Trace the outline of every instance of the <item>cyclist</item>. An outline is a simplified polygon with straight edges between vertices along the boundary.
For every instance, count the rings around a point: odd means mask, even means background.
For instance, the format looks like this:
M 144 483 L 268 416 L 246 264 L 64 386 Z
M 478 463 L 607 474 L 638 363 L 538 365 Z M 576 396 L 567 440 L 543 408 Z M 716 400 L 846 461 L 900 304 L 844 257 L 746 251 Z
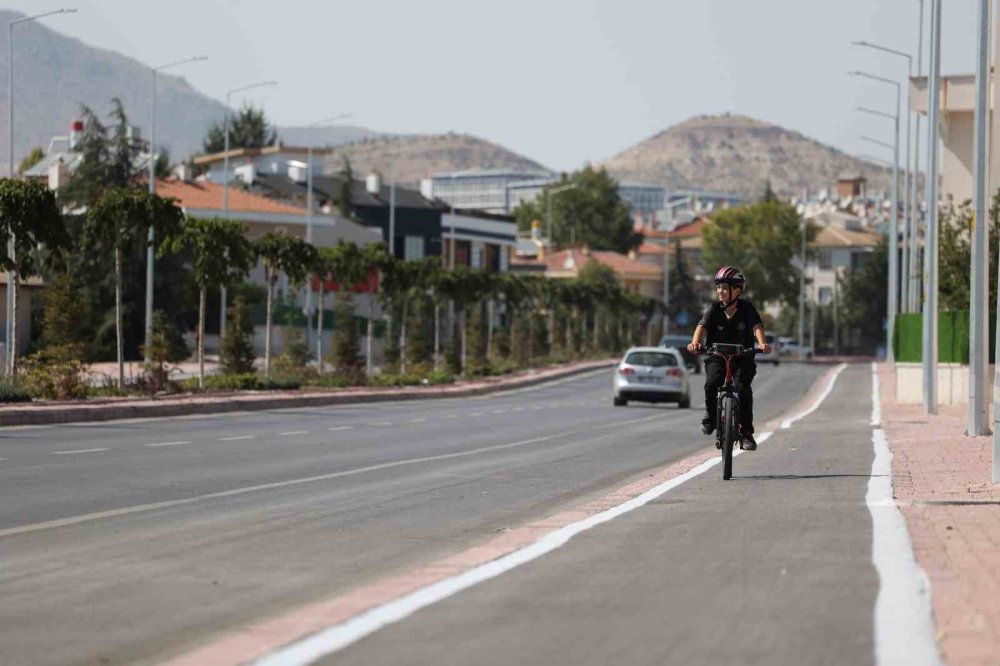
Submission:
M 696 328 L 688 348 L 692 353 L 714 343 L 738 344 L 745 349 L 755 345 L 762 353 L 770 353 L 772 347 L 766 342 L 762 319 L 751 301 L 739 299 L 747 284 L 746 276 L 735 266 L 724 266 L 717 271 L 714 280 L 718 299 L 706 310 Z M 753 436 L 753 398 L 751 385 L 756 372 L 756 364 L 752 356 L 745 356 L 732 360 L 734 380 L 739 396 L 740 403 L 741 449 L 755 451 L 758 446 Z M 704 364 L 706 380 L 705 385 L 706 414 L 702 422 L 702 432 L 708 436 L 715 430 L 717 393 L 725 380 L 725 362 L 709 355 Z

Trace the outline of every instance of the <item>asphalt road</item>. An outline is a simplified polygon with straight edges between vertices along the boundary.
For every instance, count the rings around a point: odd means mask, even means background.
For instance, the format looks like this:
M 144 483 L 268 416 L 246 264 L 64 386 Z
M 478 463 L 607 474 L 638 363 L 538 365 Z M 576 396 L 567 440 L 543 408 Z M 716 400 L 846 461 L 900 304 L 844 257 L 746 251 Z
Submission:
M 501 530 L 567 508 L 710 445 L 698 431 L 702 401 L 697 387 L 692 410 L 661 406 L 611 407 L 610 370 L 527 389 L 477 398 L 377 404 L 81 425 L 0 429 L 0 637 L 4 664 L 151 663 L 199 645 L 232 629 L 409 569 L 479 543 Z M 715 478 L 696 481 L 662 505 L 608 528 L 628 532 L 614 537 L 587 536 L 611 548 L 609 566 L 594 570 L 576 548 L 552 555 L 551 563 L 569 556 L 596 587 L 557 592 L 573 578 L 550 581 L 546 603 L 578 609 L 536 639 L 560 646 L 562 638 L 596 625 L 631 626 L 632 608 L 656 602 L 662 625 L 664 597 L 644 598 L 636 567 L 651 566 L 650 575 L 673 574 L 683 594 L 669 612 L 704 624 L 691 643 L 716 642 L 720 631 L 738 631 L 748 603 L 697 593 L 692 576 L 709 577 L 731 589 L 757 589 L 763 601 L 773 597 L 771 583 L 799 581 L 799 577 L 776 579 L 774 535 L 786 530 L 814 539 L 799 565 L 809 570 L 833 557 L 826 540 L 808 530 L 815 502 L 863 486 L 866 472 L 860 451 L 856 473 L 826 479 L 816 452 L 773 459 L 782 445 L 769 443 L 764 451 L 739 457 L 736 481 L 720 490 Z M 755 383 L 758 423 L 771 419 L 801 398 L 825 367 L 786 364 L 778 368 L 762 366 Z M 394 635 L 411 625 L 450 610 L 450 601 L 348 649 L 362 663 L 398 663 Z M 643 637 L 654 649 L 666 635 L 662 626 L 646 623 L 605 644 L 619 651 Z M 490 583 L 468 596 L 515 593 L 532 568 Z M 633 549 L 663 554 L 627 565 L 620 554 Z M 558 653 L 539 651 L 534 661 L 572 663 Z M 456 650 L 452 663 L 488 660 Z M 860 519 L 863 504 L 845 512 L 844 525 Z M 740 557 L 736 545 L 756 548 L 751 558 Z M 449 661 L 440 651 L 426 653 L 427 661 Z M 496 634 L 496 645 L 508 644 L 511 635 Z M 834 596 L 852 586 L 830 586 Z M 773 630 L 773 622 L 746 635 Z M 834 431 L 816 435 L 837 442 Z M 603 618 L 581 609 L 604 609 Z M 865 391 L 847 398 L 868 401 Z M 846 539 L 845 552 L 858 546 Z

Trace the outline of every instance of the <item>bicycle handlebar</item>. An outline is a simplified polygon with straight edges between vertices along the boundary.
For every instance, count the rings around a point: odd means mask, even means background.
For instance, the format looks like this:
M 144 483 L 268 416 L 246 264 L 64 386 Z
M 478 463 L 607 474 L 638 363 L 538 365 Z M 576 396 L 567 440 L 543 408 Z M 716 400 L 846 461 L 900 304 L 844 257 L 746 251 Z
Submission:
M 735 351 L 727 352 L 717 349 L 720 343 L 716 343 L 707 348 L 700 345 L 696 351 L 697 354 L 705 356 L 715 354 L 724 355 L 734 357 L 744 355 L 754 355 L 762 351 L 755 346 L 744 348 L 742 347 Z M 725 347 L 737 347 L 737 345 L 733 345 L 722 343 Z

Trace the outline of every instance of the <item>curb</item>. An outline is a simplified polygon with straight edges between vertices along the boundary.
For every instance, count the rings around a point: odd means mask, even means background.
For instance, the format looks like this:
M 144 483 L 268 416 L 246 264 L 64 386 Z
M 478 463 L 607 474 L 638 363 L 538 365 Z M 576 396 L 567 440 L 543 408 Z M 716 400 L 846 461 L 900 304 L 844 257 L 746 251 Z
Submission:
M 26 409 L 22 407 L 0 408 L 0 426 L 40 425 L 209 414 L 380 402 L 452 398 L 482 395 L 504 390 L 522 388 L 607 367 L 612 367 L 617 360 L 584 362 L 570 367 L 542 371 L 529 376 L 500 379 L 489 383 L 473 383 L 449 385 L 444 387 L 390 389 L 350 393 L 342 392 L 317 392 L 278 395 L 270 394 L 238 395 L 230 397 L 147 400 L 132 403 L 118 402 L 97 404 L 41 405 Z

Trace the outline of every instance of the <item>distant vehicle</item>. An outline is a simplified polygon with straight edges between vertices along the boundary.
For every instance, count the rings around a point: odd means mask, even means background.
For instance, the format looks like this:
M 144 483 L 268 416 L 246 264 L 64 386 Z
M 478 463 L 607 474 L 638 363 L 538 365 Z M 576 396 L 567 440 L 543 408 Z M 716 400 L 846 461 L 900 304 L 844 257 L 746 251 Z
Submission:
M 614 371 L 613 384 L 613 405 L 618 406 L 625 406 L 630 400 L 635 401 L 656 403 L 661 402 L 676 402 L 680 408 L 689 408 L 691 399 L 688 375 L 682 355 L 674 348 L 652 347 L 633 347 L 628 350 Z
M 779 355 L 781 351 L 782 347 L 780 340 L 773 335 L 769 334 L 765 334 L 765 339 L 772 347 L 771 353 L 765 354 L 762 352 L 758 352 L 755 357 L 757 362 L 762 362 L 773 363 L 775 366 L 779 365 L 780 361 Z
M 781 346 L 780 353 L 785 356 L 811 358 L 813 354 L 812 348 L 808 345 L 801 345 L 797 339 L 789 337 L 779 337 L 778 341 Z
M 697 374 L 702 372 L 702 361 L 697 354 L 687 350 L 687 346 L 691 341 L 690 336 L 676 335 L 666 335 L 661 338 L 659 346 L 676 348 L 680 353 L 687 368 Z

